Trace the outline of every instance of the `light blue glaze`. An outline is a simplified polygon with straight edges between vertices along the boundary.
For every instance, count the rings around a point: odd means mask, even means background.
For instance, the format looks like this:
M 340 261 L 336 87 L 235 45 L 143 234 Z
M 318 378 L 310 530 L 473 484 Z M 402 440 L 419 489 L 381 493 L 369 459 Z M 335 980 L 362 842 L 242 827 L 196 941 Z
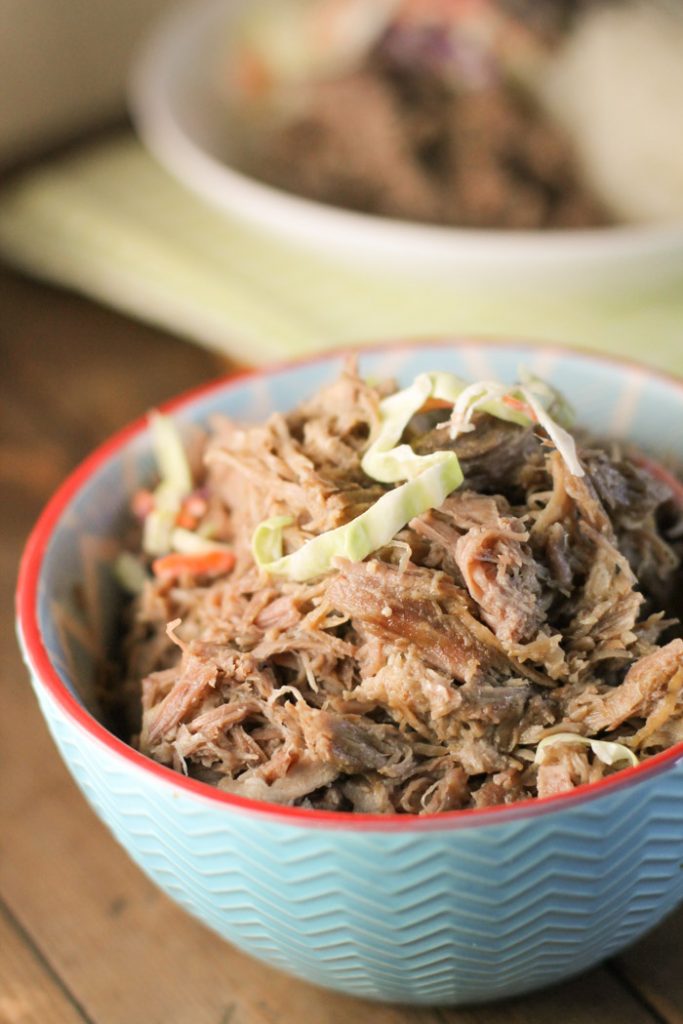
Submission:
M 446 820 L 429 829 L 359 831 L 283 820 L 210 801 L 179 789 L 171 776 L 154 776 L 107 747 L 67 716 L 32 669 L 33 682 L 46 720 L 68 767 L 95 809 L 136 862 L 172 897 L 230 941 L 270 963 L 310 981 L 373 998 L 428 1004 L 474 1002 L 520 993 L 583 970 L 637 938 L 683 899 L 683 758 L 660 773 L 580 802 L 526 817 L 509 816 L 500 823 L 478 822 L 455 828 Z M 559 386 L 574 403 L 580 421 L 611 434 L 614 428 L 660 450 L 679 446 L 683 437 L 683 392 L 667 381 L 575 355 L 481 348 L 470 346 L 363 354 L 362 371 L 375 376 L 393 373 L 405 384 L 421 369 L 448 369 L 473 379 L 486 375 L 511 381 L 522 363 Z M 85 649 L 63 649 L 64 630 L 56 629 L 55 608 L 71 607 L 73 584 L 83 576 L 85 559 L 97 579 L 107 632 L 113 607 L 106 560 L 100 563 L 83 535 L 109 536 L 121 523 L 129 491 L 150 467 L 146 438 L 139 438 L 91 479 L 60 520 L 46 554 L 39 593 L 39 622 L 54 664 L 73 693 L 88 694 L 91 658 Z M 216 410 L 260 420 L 271 408 L 288 408 L 338 373 L 338 359 L 274 373 L 200 398 L 179 415 L 184 420 L 203 421 Z

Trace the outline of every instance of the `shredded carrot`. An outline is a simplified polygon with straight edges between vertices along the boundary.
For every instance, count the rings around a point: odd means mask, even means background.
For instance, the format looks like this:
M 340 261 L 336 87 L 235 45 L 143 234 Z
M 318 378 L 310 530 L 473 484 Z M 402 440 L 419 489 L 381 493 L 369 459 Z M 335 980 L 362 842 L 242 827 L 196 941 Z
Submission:
M 424 403 L 418 411 L 420 413 L 425 413 L 433 411 L 452 408 L 453 403 L 439 398 L 429 397 Z
M 177 517 L 176 522 L 177 526 L 191 531 L 195 530 L 199 522 L 198 518 L 194 515 L 186 508 L 182 507 Z
M 207 500 L 197 493 L 194 493 L 185 498 L 182 503 L 181 508 L 176 519 L 176 525 L 182 528 L 192 531 L 195 531 L 201 519 L 205 514 L 207 509 Z
M 239 57 L 236 63 L 236 76 L 238 88 L 243 94 L 250 98 L 257 99 L 267 95 L 272 85 L 272 77 L 267 65 L 258 54 L 246 49 Z
M 169 579 L 176 578 L 184 574 L 195 576 L 206 575 L 216 576 L 225 574 L 231 571 L 235 563 L 235 556 L 232 551 L 219 549 L 198 554 L 185 554 L 173 553 L 156 559 L 152 564 L 152 568 L 154 575 L 161 579 Z
M 154 508 L 155 504 L 154 495 L 150 490 L 144 489 L 139 489 L 133 496 L 131 504 L 133 514 L 140 519 L 144 519 Z
M 525 402 L 510 395 L 504 395 L 501 400 L 507 406 L 528 416 L 531 420 L 535 422 L 537 418 L 531 407 Z
M 665 484 L 671 491 L 674 498 L 679 505 L 683 507 L 683 483 L 672 472 L 665 468 L 662 464 L 643 455 L 639 455 L 632 460 L 653 478 Z

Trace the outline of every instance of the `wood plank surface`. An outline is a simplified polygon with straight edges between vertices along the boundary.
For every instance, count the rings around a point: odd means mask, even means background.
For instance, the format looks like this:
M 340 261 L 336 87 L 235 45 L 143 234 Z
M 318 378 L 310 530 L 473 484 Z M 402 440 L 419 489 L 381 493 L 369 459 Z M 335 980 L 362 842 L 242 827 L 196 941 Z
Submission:
M 30 940 L 14 920 L 5 906 L 0 901 L 0 1020 L 20 1024 L 86 1024 L 87 1020 Z
M 626 951 L 615 961 L 614 968 L 618 974 L 661 1019 L 674 1024 L 683 1024 L 683 909 L 680 909 L 638 943 Z
M 226 370 L 220 358 L 100 308 L 87 301 L 0 270 L 0 490 L 0 613 L 6 626 L 0 638 L 0 899 L 5 909 L 0 914 L 0 1024 L 93 1022 L 97 1024 L 502 1024 L 683 1024 L 683 915 L 679 914 L 617 961 L 558 988 L 498 1005 L 460 1010 L 418 1009 L 375 1005 L 318 990 L 259 964 L 223 943 L 158 892 L 120 849 L 81 797 L 53 747 L 39 713 L 10 628 L 17 560 L 25 537 L 44 500 L 68 470 L 100 440 L 156 402 Z

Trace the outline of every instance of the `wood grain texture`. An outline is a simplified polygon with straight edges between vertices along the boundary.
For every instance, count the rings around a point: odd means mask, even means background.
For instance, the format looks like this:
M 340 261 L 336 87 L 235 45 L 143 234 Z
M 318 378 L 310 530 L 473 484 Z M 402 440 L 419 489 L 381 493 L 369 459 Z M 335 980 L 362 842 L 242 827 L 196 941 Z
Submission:
M 88 1024 L 87 1019 L 43 960 L 40 954 L 0 901 L 0 1024 Z
M 601 968 L 559 988 L 496 1006 L 459 1010 L 425 1010 L 372 1005 L 315 989 L 267 968 L 226 945 L 176 907 L 149 882 L 119 848 L 79 794 L 52 745 L 34 699 L 10 628 L 0 636 L 0 678 L 3 706 L 0 727 L 0 894 L 10 914 L 0 919 L 0 1005 L 0 1024 L 87 1021 L 103 1024 L 505 1024 L 681 1024 L 683 916 L 674 918 L 618 961 L 615 969 Z M 87 301 L 0 271 L 0 490 L 0 613 L 9 624 L 17 560 L 26 535 L 41 505 L 66 472 L 96 443 L 156 402 L 227 369 L 217 357 L 100 308 Z
M 619 977 L 649 1005 L 656 1014 L 671 1024 L 683 1024 L 683 909 L 679 909 L 662 924 L 616 960 L 614 967 Z

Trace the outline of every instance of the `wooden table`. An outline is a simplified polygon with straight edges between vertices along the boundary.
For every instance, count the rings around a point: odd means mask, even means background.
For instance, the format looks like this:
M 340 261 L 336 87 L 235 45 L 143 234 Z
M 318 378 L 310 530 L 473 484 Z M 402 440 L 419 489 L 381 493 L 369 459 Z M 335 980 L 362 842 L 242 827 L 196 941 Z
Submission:
M 12 631 L 12 600 L 18 557 L 28 531 L 45 499 L 74 464 L 108 434 L 155 403 L 227 369 L 218 357 L 72 296 L 0 270 L 0 483 L 2 488 L 0 544 L 1 596 L 5 625 L 0 646 L 0 1024 L 308 1024 L 499 1024 L 642 1024 L 683 1022 L 683 912 L 675 915 L 627 953 L 569 984 L 512 1002 L 466 1010 L 384 1007 L 328 993 L 266 968 L 229 947 L 171 903 L 141 874 L 87 806 L 53 748 L 33 697 Z

